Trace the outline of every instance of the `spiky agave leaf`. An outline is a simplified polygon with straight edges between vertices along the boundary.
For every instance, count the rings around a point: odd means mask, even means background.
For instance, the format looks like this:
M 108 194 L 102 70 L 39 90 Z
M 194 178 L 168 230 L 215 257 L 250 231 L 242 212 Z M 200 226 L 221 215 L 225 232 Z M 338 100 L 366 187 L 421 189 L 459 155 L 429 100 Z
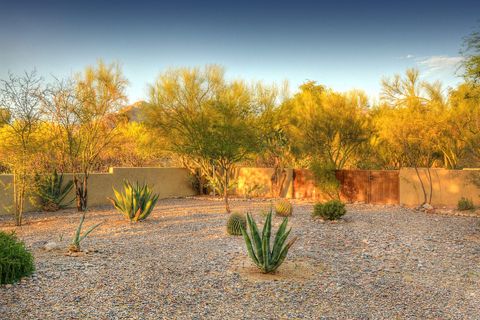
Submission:
M 153 193 L 153 190 L 146 184 L 140 185 L 137 181 L 135 184 L 131 184 L 128 180 L 124 180 L 123 185 L 124 190 L 122 194 L 113 188 L 115 197 L 117 199 L 111 199 L 112 202 L 117 209 L 123 213 L 126 218 L 133 222 L 145 219 L 152 211 L 158 199 L 159 195 Z
M 260 269 L 265 273 L 268 273 L 276 271 L 286 258 L 289 248 L 293 245 L 297 238 L 295 238 L 285 245 L 284 244 L 290 233 L 291 229 L 287 231 L 288 218 L 284 219 L 278 230 L 273 244 L 273 248 L 270 249 L 270 242 L 272 222 L 272 209 L 267 216 L 263 228 L 261 238 L 256 224 L 251 215 L 247 213 L 247 222 L 250 232 L 250 236 L 242 225 L 241 229 L 247 248 L 248 254 L 255 264 Z M 257 236 L 258 242 L 254 241 Z

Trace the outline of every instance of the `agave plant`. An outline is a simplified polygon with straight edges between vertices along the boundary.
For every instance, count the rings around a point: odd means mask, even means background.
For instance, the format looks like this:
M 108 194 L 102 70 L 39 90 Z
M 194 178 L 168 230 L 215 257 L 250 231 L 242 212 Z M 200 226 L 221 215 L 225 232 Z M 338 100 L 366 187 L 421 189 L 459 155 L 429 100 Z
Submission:
M 56 211 L 64 208 L 73 203 L 74 199 L 73 195 L 71 199 L 65 200 L 70 193 L 73 188 L 73 181 L 69 181 L 65 184 L 63 184 L 63 174 L 58 174 L 55 170 L 51 175 L 43 176 L 42 177 L 38 176 L 36 178 L 37 186 L 36 191 L 36 195 L 40 198 L 41 206 L 44 211 Z
M 284 219 L 277 232 L 274 240 L 273 247 L 270 247 L 272 211 L 271 209 L 266 218 L 261 236 L 260 234 L 257 225 L 250 214 L 247 214 L 247 222 L 250 233 L 250 236 L 241 225 L 241 231 L 246 243 L 247 250 L 250 257 L 258 268 L 262 270 L 263 273 L 274 273 L 286 258 L 289 249 L 293 245 L 297 238 L 294 238 L 286 244 L 284 244 L 290 233 L 291 229 L 287 230 L 288 218 Z
M 140 185 L 137 181 L 135 184 L 131 184 L 127 179 L 123 182 L 124 192 L 120 193 L 114 187 L 113 190 L 115 195 L 115 199 L 109 198 L 115 208 L 122 212 L 124 216 L 132 222 L 146 219 L 152 211 L 158 199 L 159 195 L 153 193 L 153 190 L 146 184 Z
M 81 233 L 86 214 L 85 211 L 82 215 L 81 219 L 73 238 L 72 242 L 69 247 L 69 251 L 72 252 L 79 252 L 80 250 L 80 245 L 83 240 L 94 230 L 104 222 L 101 222 L 92 226 L 82 235 Z

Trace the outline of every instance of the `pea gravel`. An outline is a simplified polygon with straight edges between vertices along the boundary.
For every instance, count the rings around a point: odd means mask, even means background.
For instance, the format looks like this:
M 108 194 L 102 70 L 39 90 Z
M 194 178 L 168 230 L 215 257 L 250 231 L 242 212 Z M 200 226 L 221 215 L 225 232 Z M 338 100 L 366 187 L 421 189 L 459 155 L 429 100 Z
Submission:
M 292 235 L 299 238 L 287 258 L 291 265 L 301 261 L 311 267 L 313 277 L 298 278 L 293 274 L 262 281 L 239 270 L 238 261 L 245 261 L 246 250 L 241 237 L 228 236 L 225 230 L 226 217 L 222 202 L 205 199 L 170 199 L 160 201 L 152 215 L 144 222 L 131 224 L 110 208 L 101 208 L 88 213 L 85 226 L 105 221 L 83 244 L 85 252 L 76 257 L 65 255 L 65 250 L 80 218 L 73 209 L 51 214 L 39 213 L 26 215 L 27 224 L 20 228 L 13 227 L 9 217 L 0 217 L 0 230 L 14 230 L 33 252 L 36 260 L 36 274 L 14 285 L 0 286 L 0 319 L 480 319 L 480 238 L 479 217 L 419 213 L 405 208 L 390 206 L 349 205 L 344 221 L 331 223 L 311 219 L 312 203 L 296 202 L 290 224 L 293 228 Z M 257 220 L 263 219 L 260 212 L 270 206 L 269 201 L 253 200 L 231 201 L 234 211 L 253 211 Z M 63 249 L 46 251 L 45 244 L 55 242 Z M 275 229 L 282 219 L 275 218 Z

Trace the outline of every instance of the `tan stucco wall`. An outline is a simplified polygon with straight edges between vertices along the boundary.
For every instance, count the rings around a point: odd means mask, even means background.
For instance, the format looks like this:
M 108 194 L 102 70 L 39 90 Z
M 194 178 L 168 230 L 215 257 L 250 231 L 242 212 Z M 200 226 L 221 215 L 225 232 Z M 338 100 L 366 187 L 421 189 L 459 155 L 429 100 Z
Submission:
M 453 207 L 457 206 L 458 200 L 462 197 L 470 198 L 476 205 L 480 205 L 480 188 L 472 183 L 472 179 L 476 176 L 480 177 L 480 169 L 458 170 L 434 169 L 430 169 L 432 180 L 432 199 L 431 204 L 434 206 L 440 206 Z M 414 168 L 404 168 L 400 170 L 400 204 L 408 206 L 417 206 L 423 203 L 423 194 L 420 182 Z M 427 196 L 431 195 L 427 169 L 421 168 L 419 172 L 427 192 Z
M 118 190 L 122 188 L 123 179 L 127 179 L 133 182 L 137 181 L 141 183 L 145 182 L 154 188 L 154 191 L 159 194 L 160 198 L 181 197 L 195 195 L 195 191 L 192 188 L 188 171 L 183 168 L 111 168 L 109 173 L 94 173 L 89 176 L 88 185 L 88 205 L 92 207 L 107 205 L 111 204 L 107 197 L 113 197 L 113 186 Z M 13 203 L 13 191 L 12 187 L 13 175 L 0 175 L 0 214 L 9 214 L 7 208 L 12 207 Z M 37 209 L 28 201 L 27 201 L 26 206 L 26 211 L 32 211 Z M 65 182 L 72 178 L 71 174 L 64 174 L 64 180 Z M 73 189 L 70 197 L 74 196 Z M 75 206 L 74 202 L 71 207 Z
M 241 167 L 237 173 L 237 186 L 235 194 L 239 196 L 244 196 L 247 188 L 256 185 L 260 188 L 255 192 L 256 196 L 265 197 L 273 197 L 271 178 L 274 172 L 274 168 Z M 281 193 L 281 197 L 292 198 L 293 182 L 293 169 L 286 169 L 286 176 Z

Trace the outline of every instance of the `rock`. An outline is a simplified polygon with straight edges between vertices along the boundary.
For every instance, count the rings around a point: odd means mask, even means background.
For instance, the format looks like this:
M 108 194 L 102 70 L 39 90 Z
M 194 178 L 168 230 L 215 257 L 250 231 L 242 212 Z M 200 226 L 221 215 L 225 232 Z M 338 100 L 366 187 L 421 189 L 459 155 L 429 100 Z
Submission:
M 48 242 L 46 245 L 45 243 L 44 250 L 49 251 L 56 250 L 60 250 L 62 248 L 61 245 L 55 242 Z
M 434 208 L 431 204 L 426 203 L 422 205 L 423 208 L 428 211 L 431 210 L 435 209 Z

